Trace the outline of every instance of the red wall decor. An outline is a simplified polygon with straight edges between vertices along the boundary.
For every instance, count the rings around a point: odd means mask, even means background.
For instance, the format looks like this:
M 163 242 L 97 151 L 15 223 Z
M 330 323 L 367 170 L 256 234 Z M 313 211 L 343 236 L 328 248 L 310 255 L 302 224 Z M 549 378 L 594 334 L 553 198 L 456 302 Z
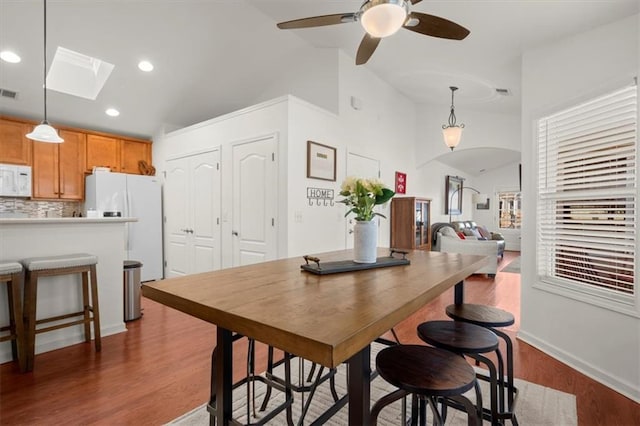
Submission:
M 405 194 L 406 192 L 406 173 L 396 172 L 395 173 L 395 192 L 399 194 Z

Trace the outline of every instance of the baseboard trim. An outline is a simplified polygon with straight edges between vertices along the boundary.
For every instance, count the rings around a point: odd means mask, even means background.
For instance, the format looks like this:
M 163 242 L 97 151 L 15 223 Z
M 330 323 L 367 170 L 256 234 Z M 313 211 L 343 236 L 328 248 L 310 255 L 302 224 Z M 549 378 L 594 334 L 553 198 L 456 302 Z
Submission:
M 560 361 L 583 374 L 627 397 L 636 402 L 640 403 L 640 389 L 633 386 L 633 384 L 620 378 L 615 377 L 561 349 L 524 331 L 520 331 L 516 334 L 518 339 L 540 350 L 546 354 Z
M 65 337 L 54 340 L 37 343 L 35 349 L 36 355 L 65 347 L 80 343 L 84 343 L 84 336 L 83 331 L 79 331 L 70 335 L 65 335 Z M 107 327 L 101 327 L 101 337 L 105 337 L 111 335 L 127 331 L 125 324 L 124 323 L 117 324 Z M 0 348 L 0 364 L 12 361 L 11 347 L 10 342 L 2 342 L 5 346 Z M 38 337 L 36 337 L 36 342 L 38 341 Z M 46 335 L 39 335 L 42 337 Z

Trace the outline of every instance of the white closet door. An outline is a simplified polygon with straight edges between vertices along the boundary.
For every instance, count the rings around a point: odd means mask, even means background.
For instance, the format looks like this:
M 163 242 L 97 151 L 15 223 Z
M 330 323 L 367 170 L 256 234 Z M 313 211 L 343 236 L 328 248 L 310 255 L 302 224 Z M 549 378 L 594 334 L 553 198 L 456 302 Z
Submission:
M 168 161 L 164 185 L 164 209 L 166 221 L 164 226 L 166 239 L 165 257 L 166 261 L 165 274 L 167 278 L 188 274 L 190 272 L 188 240 L 188 212 L 189 208 L 188 185 L 188 158 L 182 158 Z
M 193 249 L 192 268 L 193 273 L 205 272 L 220 269 L 221 256 L 220 237 L 220 186 L 219 151 L 214 151 L 191 157 L 190 168 L 192 178 L 190 187 L 191 195 L 192 217 L 189 235 L 192 240 Z
M 246 265 L 275 259 L 277 255 L 277 240 L 276 223 L 277 201 L 277 169 L 275 155 L 277 141 L 275 135 L 242 143 L 234 144 L 232 148 L 232 169 L 233 209 L 232 214 L 233 266 Z
M 221 153 L 217 150 L 209 152 L 167 161 L 168 166 L 165 181 L 165 210 L 166 214 L 165 233 L 167 237 L 166 254 L 167 265 L 165 276 L 170 277 L 220 269 L 221 263 L 220 226 L 220 176 L 219 157 Z

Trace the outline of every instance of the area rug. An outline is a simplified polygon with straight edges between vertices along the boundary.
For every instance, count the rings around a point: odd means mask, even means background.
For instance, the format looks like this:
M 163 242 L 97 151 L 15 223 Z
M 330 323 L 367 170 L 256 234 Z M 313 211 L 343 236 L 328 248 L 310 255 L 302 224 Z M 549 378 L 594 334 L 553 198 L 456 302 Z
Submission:
M 519 256 L 514 259 L 502 269 L 501 268 L 500 272 L 517 273 L 520 274 L 520 265 L 521 257 Z
M 577 425 L 576 399 L 574 395 L 562 392 L 521 380 L 516 379 L 515 384 L 519 392 L 516 411 L 519 424 L 530 426 L 566 426 Z M 316 389 L 317 390 L 303 424 L 309 424 L 334 402 L 327 381 Z M 204 404 L 171 421 L 168 425 L 177 426 L 204 426 L 209 424 L 209 415 Z M 401 425 L 401 405 L 399 401 L 384 408 L 378 419 L 378 425 Z M 246 424 L 246 387 L 242 386 L 234 391 L 233 412 L 236 420 Z M 371 382 L 371 399 L 372 403 L 395 389 L 381 378 L 377 377 Z M 468 424 L 466 414 L 456 410 L 449 410 L 446 425 L 461 426 Z M 329 425 L 343 426 L 348 424 L 348 407 L 344 407 L 325 424 Z M 336 388 L 339 396 L 346 395 L 345 367 L 341 365 L 336 376 Z M 295 423 L 299 417 L 302 404 L 300 394 L 294 394 L 293 415 Z M 267 411 L 283 401 L 283 394 L 274 390 Z M 256 385 L 256 406 L 260 406 L 265 389 L 259 381 Z M 269 423 L 275 425 L 286 425 L 285 414 L 283 412 Z M 485 382 L 481 381 L 483 400 L 487 405 L 489 400 L 488 389 Z M 293 360 L 292 365 L 292 376 L 297 380 L 300 366 Z M 375 354 L 381 348 L 372 345 L 372 363 L 375 364 Z M 310 365 L 304 361 L 303 366 L 304 372 L 308 374 Z M 475 401 L 475 395 L 471 392 L 466 396 Z M 306 402 L 308 393 L 304 395 Z

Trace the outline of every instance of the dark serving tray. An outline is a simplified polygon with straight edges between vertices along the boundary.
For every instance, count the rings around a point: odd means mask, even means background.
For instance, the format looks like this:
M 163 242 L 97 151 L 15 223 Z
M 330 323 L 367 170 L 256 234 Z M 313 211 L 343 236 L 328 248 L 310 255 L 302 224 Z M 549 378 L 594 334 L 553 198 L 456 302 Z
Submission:
M 405 265 L 410 265 L 410 260 L 405 258 L 406 252 L 392 250 L 388 257 L 378 257 L 375 263 L 357 263 L 352 260 L 348 260 L 325 262 L 321 262 L 319 258 L 308 256 L 303 256 L 307 264 L 301 265 L 301 269 L 315 274 L 322 275 L 346 272 L 371 269 L 394 266 Z M 394 252 L 402 255 L 402 258 L 393 257 Z

